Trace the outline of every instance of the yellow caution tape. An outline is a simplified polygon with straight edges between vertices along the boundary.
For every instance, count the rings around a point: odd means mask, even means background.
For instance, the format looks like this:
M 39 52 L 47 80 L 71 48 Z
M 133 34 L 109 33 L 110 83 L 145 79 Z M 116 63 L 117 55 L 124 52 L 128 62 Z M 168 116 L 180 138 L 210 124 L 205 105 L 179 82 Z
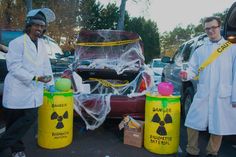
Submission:
M 228 41 L 224 43 L 213 52 L 201 65 L 198 69 L 198 74 L 194 79 L 194 80 L 198 80 L 199 79 L 199 75 L 201 71 L 202 71 L 210 64 L 216 59 L 224 52 L 226 51 L 224 50 L 227 50 L 232 44 L 232 43 Z
M 97 81 L 103 85 L 103 86 L 108 87 L 121 87 L 125 86 L 130 82 L 127 80 L 125 80 L 125 83 L 121 84 L 114 84 L 106 80 L 102 79 L 93 78 L 89 78 L 89 80 Z
M 111 42 L 89 42 L 81 43 L 77 43 L 77 45 L 82 46 L 105 46 L 103 47 L 108 46 L 118 46 L 127 44 L 134 43 L 140 40 L 139 37 L 138 39 L 130 40 L 115 41 Z

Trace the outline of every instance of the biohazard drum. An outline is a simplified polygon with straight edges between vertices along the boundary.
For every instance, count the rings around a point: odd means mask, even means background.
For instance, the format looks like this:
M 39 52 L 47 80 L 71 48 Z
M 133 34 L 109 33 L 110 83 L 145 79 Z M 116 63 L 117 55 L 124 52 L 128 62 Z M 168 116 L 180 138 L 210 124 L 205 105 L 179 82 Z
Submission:
M 145 114 L 145 119 L 144 142 L 144 147 L 151 152 L 159 154 L 172 154 L 177 153 L 179 144 L 180 128 L 180 97 L 178 96 L 162 96 L 146 95 Z
M 44 91 L 44 100 L 43 104 L 39 109 L 38 114 L 39 112 L 38 125 L 38 145 L 44 148 L 51 149 L 55 149 L 64 147 L 68 145 L 72 142 L 73 130 L 73 93 L 72 91 L 64 92 L 57 92 L 51 93 L 47 91 Z

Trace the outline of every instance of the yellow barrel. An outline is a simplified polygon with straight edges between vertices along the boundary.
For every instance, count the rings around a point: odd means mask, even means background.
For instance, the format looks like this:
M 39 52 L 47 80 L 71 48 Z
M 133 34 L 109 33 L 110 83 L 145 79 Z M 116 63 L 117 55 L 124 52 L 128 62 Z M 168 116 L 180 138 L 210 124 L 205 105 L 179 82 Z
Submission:
M 172 154 L 177 153 L 179 144 L 180 132 L 180 96 L 162 96 L 146 95 L 145 114 L 145 121 L 144 142 L 144 146 L 148 151 L 159 154 Z
M 44 148 L 51 149 L 55 149 L 64 147 L 70 144 L 71 144 L 72 140 L 73 132 L 73 93 L 72 91 L 64 92 L 57 92 L 51 93 L 47 91 L 44 91 L 44 99 L 43 104 L 39 109 L 38 114 L 39 112 L 38 123 L 38 145 Z

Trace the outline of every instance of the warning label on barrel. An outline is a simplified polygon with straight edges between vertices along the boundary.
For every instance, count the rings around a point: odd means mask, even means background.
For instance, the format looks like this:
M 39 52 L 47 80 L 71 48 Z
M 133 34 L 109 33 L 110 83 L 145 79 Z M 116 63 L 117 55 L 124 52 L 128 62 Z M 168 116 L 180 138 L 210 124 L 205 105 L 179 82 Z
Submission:
M 158 115 L 161 113 L 156 113 L 153 115 L 152 122 L 157 123 L 159 124 L 157 129 L 156 132 L 157 134 L 165 136 L 166 134 L 167 136 L 167 131 L 165 125 L 170 124 L 168 123 L 172 123 L 172 115 L 171 117 L 170 112 L 168 113 L 169 112 L 165 113 L 163 110 L 162 115 L 164 114 L 164 117 L 162 118 Z M 167 109 L 170 111 L 171 111 L 171 109 Z
M 152 152 L 157 153 L 163 154 L 168 153 L 173 153 L 178 150 L 177 149 L 179 144 L 179 140 L 180 116 L 180 106 L 179 99 L 174 100 L 172 99 L 164 98 L 148 97 L 146 101 L 145 110 L 145 127 L 144 144 L 146 148 Z M 162 148 L 165 147 L 165 149 Z
M 58 115 L 57 112 L 53 112 L 51 115 L 51 120 L 57 120 L 57 124 L 56 127 L 57 129 L 61 129 L 64 128 L 63 119 L 68 119 L 68 111 L 65 111 L 63 115 Z
M 171 141 L 172 141 L 172 137 L 168 137 L 167 134 L 168 134 L 167 131 L 168 131 L 166 127 L 167 125 L 172 123 L 173 122 L 172 117 L 170 113 L 171 113 L 171 109 L 170 108 L 162 109 L 164 108 L 153 107 L 152 112 L 153 110 L 154 114 L 151 121 L 157 124 L 156 127 L 156 132 L 158 135 L 150 135 L 150 143 L 154 143 L 164 145 L 170 145 Z M 162 116 L 158 115 L 161 114 Z M 158 136 L 159 134 L 161 136 Z
M 150 135 L 150 143 L 153 143 L 163 145 L 170 145 L 172 141 L 172 137 L 169 137 L 165 136 L 167 137 L 162 136 Z
M 54 93 L 54 95 L 52 95 L 46 91 L 45 93 L 44 91 L 44 101 L 43 105 L 39 108 L 38 129 L 38 143 L 40 147 L 53 149 L 60 148 L 61 148 L 66 146 L 72 142 L 73 128 L 73 99 L 72 92 Z
M 69 132 L 67 131 L 63 132 L 52 132 L 52 136 L 54 139 L 58 139 L 67 138 L 69 134 Z

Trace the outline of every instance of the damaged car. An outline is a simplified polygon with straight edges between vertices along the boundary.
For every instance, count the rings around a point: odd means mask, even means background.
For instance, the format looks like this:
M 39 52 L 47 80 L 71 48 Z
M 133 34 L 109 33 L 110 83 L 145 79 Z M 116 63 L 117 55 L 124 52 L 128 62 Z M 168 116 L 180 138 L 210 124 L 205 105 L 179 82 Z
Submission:
M 72 73 L 72 81 L 76 95 L 74 95 L 75 110 L 85 122 L 88 129 L 94 129 L 103 123 L 106 117 L 117 118 L 121 118 L 126 115 L 129 115 L 133 117 L 143 119 L 144 117 L 145 101 L 145 95 L 154 85 L 153 74 L 151 74 L 152 70 L 144 63 L 144 51 L 142 41 L 138 34 L 130 32 L 113 30 L 99 30 L 93 31 L 85 30 L 81 30 L 78 36 L 77 43 L 77 47 L 75 51 L 74 61 L 72 65 L 72 70 L 66 73 Z

